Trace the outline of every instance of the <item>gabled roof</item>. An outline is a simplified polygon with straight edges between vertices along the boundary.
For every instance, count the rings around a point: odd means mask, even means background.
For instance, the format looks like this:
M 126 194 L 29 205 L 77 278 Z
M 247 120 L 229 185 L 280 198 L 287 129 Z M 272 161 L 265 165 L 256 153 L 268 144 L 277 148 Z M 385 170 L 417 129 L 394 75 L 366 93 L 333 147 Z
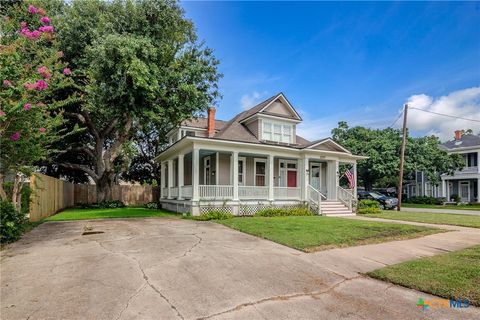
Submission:
M 318 140 L 312 142 L 296 134 L 296 144 L 277 143 L 272 141 L 267 141 L 259 140 L 257 137 L 243 122 L 254 115 L 272 115 L 267 110 L 271 104 L 279 99 L 286 107 L 291 109 L 292 116 L 288 117 L 283 115 L 274 115 L 277 117 L 282 117 L 301 122 L 301 118 L 285 97 L 283 93 L 278 93 L 253 107 L 238 114 L 229 121 L 216 120 L 215 126 L 216 132 L 210 139 L 227 140 L 239 142 L 255 143 L 258 144 L 287 146 L 291 148 L 303 149 L 306 148 L 313 149 L 321 145 L 326 147 L 321 149 L 326 150 L 332 147 L 338 151 L 350 154 L 348 150 L 339 145 L 330 138 Z M 207 118 L 195 118 L 183 122 L 181 126 L 188 126 L 196 128 L 207 128 Z
M 186 120 L 181 123 L 181 126 L 203 129 L 207 129 L 208 123 L 207 125 L 208 119 L 204 117 L 197 117 L 190 119 Z M 215 120 L 215 128 L 216 130 L 220 130 L 224 127 L 227 122 L 222 120 Z
M 453 150 L 462 148 L 479 147 L 480 147 L 480 135 L 470 134 L 463 134 L 460 140 L 454 140 L 443 143 L 441 146 L 448 150 Z
M 241 122 L 242 122 L 253 116 L 259 114 L 270 115 L 274 115 L 277 117 L 281 117 L 301 121 L 302 119 L 298 113 L 293 107 L 285 96 L 282 92 L 281 92 L 269 98 L 250 109 L 245 112 L 239 120 Z M 275 114 L 267 111 L 268 107 L 277 100 L 281 100 L 286 107 L 290 109 L 292 116 L 287 116 Z

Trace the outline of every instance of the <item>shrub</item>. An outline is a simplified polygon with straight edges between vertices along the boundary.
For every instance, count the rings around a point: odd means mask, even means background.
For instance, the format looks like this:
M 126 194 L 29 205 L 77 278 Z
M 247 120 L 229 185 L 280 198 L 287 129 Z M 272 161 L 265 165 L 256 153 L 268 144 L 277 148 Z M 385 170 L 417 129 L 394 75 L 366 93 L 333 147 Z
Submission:
M 301 207 L 297 208 L 288 209 L 284 208 L 270 208 L 258 211 L 255 214 L 255 216 L 260 217 L 270 217 L 291 216 L 310 216 L 314 215 L 308 208 L 304 207 Z
M 405 203 L 424 204 L 441 205 L 447 200 L 444 198 L 438 198 L 426 196 L 413 196 L 415 197 L 411 197 L 406 200 Z
M 200 215 L 201 216 L 194 217 L 195 220 L 205 221 L 212 220 L 223 220 L 233 218 L 233 216 L 232 214 L 223 212 L 218 210 L 213 210 L 215 211 L 210 211 Z
M 380 206 L 379 202 L 372 200 L 365 199 L 358 202 L 357 211 L 358 214 L 376 214 L 381 213 Z
M 144 206 L 145 208 L 150 209 L 160 209 L 159 204 L 160 203 L 154 202 L 149 202 L 150 203 L 146 203 Z
M 21 235 L 24 230 L 24 227 L 27 222 L 25 214 L 17 212 L 11 202 L 0 200 L 0 243 L 7 243 L 15 241 L 19 239 Z
M 461 201 L 461 197 L 457 194 L 453 194 L 450 196 L 450 200 L 455 202 L 458 203 Z
M 24 184 L 22 189 L 21 192 L 21 209 L 22 213 L 27 214 L 29 213 L 30 200 L 31 192 L 29 185 L 25 184 Z M 7 195 L 7 199 L 11 199 L 12 197 L 13 187 L 13 183 L 11 182 L 4 182 L 3 186 Z

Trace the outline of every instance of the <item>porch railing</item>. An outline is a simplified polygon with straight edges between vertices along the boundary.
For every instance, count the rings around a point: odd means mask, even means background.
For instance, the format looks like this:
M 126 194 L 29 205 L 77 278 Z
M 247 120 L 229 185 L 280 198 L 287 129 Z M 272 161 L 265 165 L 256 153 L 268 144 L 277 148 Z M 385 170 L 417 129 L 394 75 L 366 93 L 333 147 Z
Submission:
M 296 187 L 295 188 L 291 187 L 274 187 L 274 198 L 277 199 L 299 199 L 301 194 L 301 192 L 300 188 Z
M 267 199 L 268 197 L 268 186 L 239 186 L 238 191 L 240 200 L 241 199 Z
M 352 211 L 353 207 L 353 206 L 357 200 L 353 190 L 349 189 L 345 189 L 339 186 L 338 185 L 337 192 L 337 196 L 339 200 L 340 201 Z
M 199 188 L 199 197 L 202 199 L 229 199 L 233 197 L 233 186 L 229 185 L 200 185 Z
M 178 197 L 178 187 L 174 187 L 170 188 L 170 193 L 171 197 L 176 197 L 174 198 Z
M 185 198 L 189 199 L 192 198 L 193 194 L 193 187 L 190 185 L 186 186 L 183 186 L 182 189 L 182 197 Z

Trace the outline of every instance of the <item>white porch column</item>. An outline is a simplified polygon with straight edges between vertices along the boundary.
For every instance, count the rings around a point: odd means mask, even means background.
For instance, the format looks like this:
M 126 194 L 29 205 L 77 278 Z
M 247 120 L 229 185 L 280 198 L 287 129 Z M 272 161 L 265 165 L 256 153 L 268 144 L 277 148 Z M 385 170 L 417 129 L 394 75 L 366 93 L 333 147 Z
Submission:
M 353 164 L 353 172 L 355 184 L 354 187 L 353 194 L 356 199 L 357 196 L 357 187 L 358 183 L 357 170 L 357 164 L 356 160 Z
M 233 175 L 233 198 L 234 202 L 239 200 L 238 190 L 239 192 L 238 185 L 238 152 L 233 150 L 231 160 L 231 171 Z
M 168 160 L 168 195 L 168 199 L 171 199 L 171 189 L 173 186 L 173 160 L 169 159 L 171 160 Z
M 274 156 L 272 155 L 268 155 L 267 160 L 267 167 L 268 187 L 268 200 L 270 201 L 274 201 Z
M 182 189 L 184 185 L 184 154 L 179 154 L 178 157 L 178 200 L 183 200 Z
M 160 164 L 160 184 L 160 197 L 161 199 L 165 197 L 167 195 L 163 194 L 163 189 L 165 186 L 165 164 L 166 163 L 162 162 Z
M 194 147 L 193 151 L 192 152 L 192 201 L 198 201 L 199 197 L 199 149 Z
M 308 191 L 309 179 L 308 172 L 307 172 L 309 164 L 308 163 L 309 159 L 304 156 L 303 158 L 299 159 L 299 167 L 301 195 L 301 200 L 303 201 L 307 201 L 308 195 Z
M 447 198 L 446 185 L 446 180 L 444 179 L 442 179 L 442 197 Z M 448 202 L 448 199 L 447 200 Z
M 334 170 L 333 174 L 334 182 L 333 184 L 334 188 L 333 193 L 331 196 L 332 198 L 330 199 L 334 199 L 336 200 L 338 196 L 337 194 L 339 185 L 339 178 L 340 174 L 339 169 L 339 162 L 340 161 L 336 160 L 332 163 L 334 163 Z
M 477 181 L 477 202 L 480 203 L 480 178 L 478 178 Z

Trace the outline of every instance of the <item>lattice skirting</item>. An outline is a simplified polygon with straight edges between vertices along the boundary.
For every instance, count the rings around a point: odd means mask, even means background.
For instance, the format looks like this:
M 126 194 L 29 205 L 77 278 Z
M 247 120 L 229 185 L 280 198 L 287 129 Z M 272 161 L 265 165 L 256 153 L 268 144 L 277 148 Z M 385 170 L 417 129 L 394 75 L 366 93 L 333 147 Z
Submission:
M 230 206 L 200 206 L 200 214 L 204 214 L 213 211 L 219 211 L 223 213 L 231 213 L 233 212 L 233 208 Z
M 195 215 L 200 215 L 212 211 L 220 211 L 224 213 L 229 213 L 240 216 L 252 216 L 258 211 L 273 208 L 280 208 L 291 209 L 305 206 L 305 203 L 292 201 L 286 202 L 275 202 L 271 203 L 267 202 L 248 202 L 232 203 L 220 202 L 216 203 L 214 202 L 193 204 L 186 201 L 161 201 L 163 209 L 181 213 L 189 212 Z

